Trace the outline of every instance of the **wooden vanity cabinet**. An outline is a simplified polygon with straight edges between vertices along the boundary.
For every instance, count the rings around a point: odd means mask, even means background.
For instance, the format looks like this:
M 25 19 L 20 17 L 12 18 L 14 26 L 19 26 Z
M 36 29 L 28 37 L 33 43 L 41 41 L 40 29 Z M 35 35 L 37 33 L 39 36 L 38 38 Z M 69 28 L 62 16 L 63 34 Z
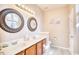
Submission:
M 42 40 L 43 44 L 44 45 L 46 45 L 46 39 Z
M 25 50 L 26 55 L 36 55 L 37 54 L 36 45 L 35 43 L 34 45 L 33 45 Z
M 41 41 L 37 43 L 37 55 L 42 55 L 43 53 L 43 41 Z
M 16 54 L 17 55 L 42 55 L 43 53 L 43 45 L 46 44 L 46 40 L 44 40 L 46 39 L 42 40 L 39 42 L 35 44 L 28 48 L 27 48 L 24 50 Z

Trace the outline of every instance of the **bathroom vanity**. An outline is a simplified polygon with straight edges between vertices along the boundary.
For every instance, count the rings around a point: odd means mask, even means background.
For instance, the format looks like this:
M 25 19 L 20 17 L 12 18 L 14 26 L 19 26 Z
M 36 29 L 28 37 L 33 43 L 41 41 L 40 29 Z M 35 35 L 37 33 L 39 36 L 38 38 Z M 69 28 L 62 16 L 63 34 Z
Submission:
M 31 46 L 18 53 L 15 55 L 42 55 L 43 53 L 43 45 L 46 44 L 46 39 L 45 39 L 41 40 L 42 41 L 35 43 L 37 44 L 34 44 Z
M 16 41 L 13 42 L 15 43 L 8 42 L 9 44 L 9 46 L 1 49 L 0 52 L 1 55 L 42 55 L 44 52 L 44 47 L 47 43 L 48 39 L 48 34 L 44 33 L 40 35 L 38 35 L 30 36 L 28 40 L 26 39 L 28 38 L 21 38 Z M 17 43 L 16 44 L 16 42 L 17 42 Z

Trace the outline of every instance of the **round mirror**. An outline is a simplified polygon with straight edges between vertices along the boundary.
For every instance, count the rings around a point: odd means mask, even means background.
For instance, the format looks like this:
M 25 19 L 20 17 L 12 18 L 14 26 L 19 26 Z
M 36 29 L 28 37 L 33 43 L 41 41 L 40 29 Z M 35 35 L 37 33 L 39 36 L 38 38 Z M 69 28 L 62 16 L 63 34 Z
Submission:
M 19 27 L 20 27 L 21 23 L 21 19 L 20 18 L 17 14 L 11 13 L 10 13 L 6 15 L 5 20 L 6 25 L 11 28 L 16 29 Z
M 27 22 L 27 26 L 30 31 L 35 31 L 37 28 L 37 22 L 35 18 L 34 17 L 30 17 L 32 18 L 29 18 Z
M 24 24 L 24 20 L 21 14 L 17 11 L 13 9 L 5 9 L 1 11 L 0 15 L 0 19 L 1 23 L 0 21 L 1 28 L 8 32 L 14 33 L 19 31 L 23 28 Z
M 33 27 L 33 30 L 36 26 L 37 25 L 35 20 L 31 20 L 30 25 L 32 29 Z

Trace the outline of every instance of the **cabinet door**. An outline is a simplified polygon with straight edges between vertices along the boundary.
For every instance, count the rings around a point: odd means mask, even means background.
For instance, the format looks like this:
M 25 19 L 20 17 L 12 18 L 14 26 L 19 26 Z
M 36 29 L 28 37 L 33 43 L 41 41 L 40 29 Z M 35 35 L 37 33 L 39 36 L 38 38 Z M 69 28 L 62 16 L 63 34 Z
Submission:
M 43 40 L 43 53 L 45 53 L 45 47 L 44 46 L 46 46 L 46 39 Z
M 43 40 L 42 40 L 44 45 L 46 45 L 46 39 L 45 39 Z
M 36 55 L 36 44 L 26 49 L 26 55 Z
M 24 51 L 22 51 L 16 54 L 17 55 L 24 55 Z
M 37 55 L 42 55 L 43 53 L 43 41 L 41 41 L 37 43 Z

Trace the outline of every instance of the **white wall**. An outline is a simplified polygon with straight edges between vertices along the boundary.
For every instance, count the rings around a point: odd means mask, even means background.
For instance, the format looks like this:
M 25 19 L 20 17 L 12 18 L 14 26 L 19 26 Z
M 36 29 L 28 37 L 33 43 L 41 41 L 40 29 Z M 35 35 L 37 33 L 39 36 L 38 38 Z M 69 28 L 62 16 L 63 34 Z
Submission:
M 66 6 L 64 7 L 63 7 L 52 10 L 45 12 L 44 17 L 44 31 L 51 33 L 50 34 L 50 39 L 52 42 L 54 46 L 64 47 L 67 48 L 69 47 L 69 40 L 68 33 L 69 35 L 69 30 L 67 29 L 69 29 L 68 25 L 69 27 L 68 22 L 68 7 Z
M 10 8 L 18 10 L 23 16 L 24 18 L 24 25 L 23 29 L 19 32 L 15 33 L 10 33 L 5 31 L 0 28 L 0 42 L 5 42 L 10 41 L 21 38 L 28 34 L 29 33 L 31 33 L 28 29 L 27 27 L 27 23 L 28 17 L 33 16 L 37 19 L 38 25 L 38 27 L 36 31 L 35 32 L 31 32 L 33 33 L 37 32 L 41 32 L 42 30 L 42 20 L 43 20 L 42 16 L 42 12 L 37 6 L 33 5 L 26 5 L 26 7 L 28 7 L 32 9 L 33 11 L 34 9 L 35 14 L 33 15 L 31 15 L 24 11 L 20 9 L 14 5 L 10 5 L 5 4 L 1 5 L 0 6 L 0 11 L 6 8 Z

